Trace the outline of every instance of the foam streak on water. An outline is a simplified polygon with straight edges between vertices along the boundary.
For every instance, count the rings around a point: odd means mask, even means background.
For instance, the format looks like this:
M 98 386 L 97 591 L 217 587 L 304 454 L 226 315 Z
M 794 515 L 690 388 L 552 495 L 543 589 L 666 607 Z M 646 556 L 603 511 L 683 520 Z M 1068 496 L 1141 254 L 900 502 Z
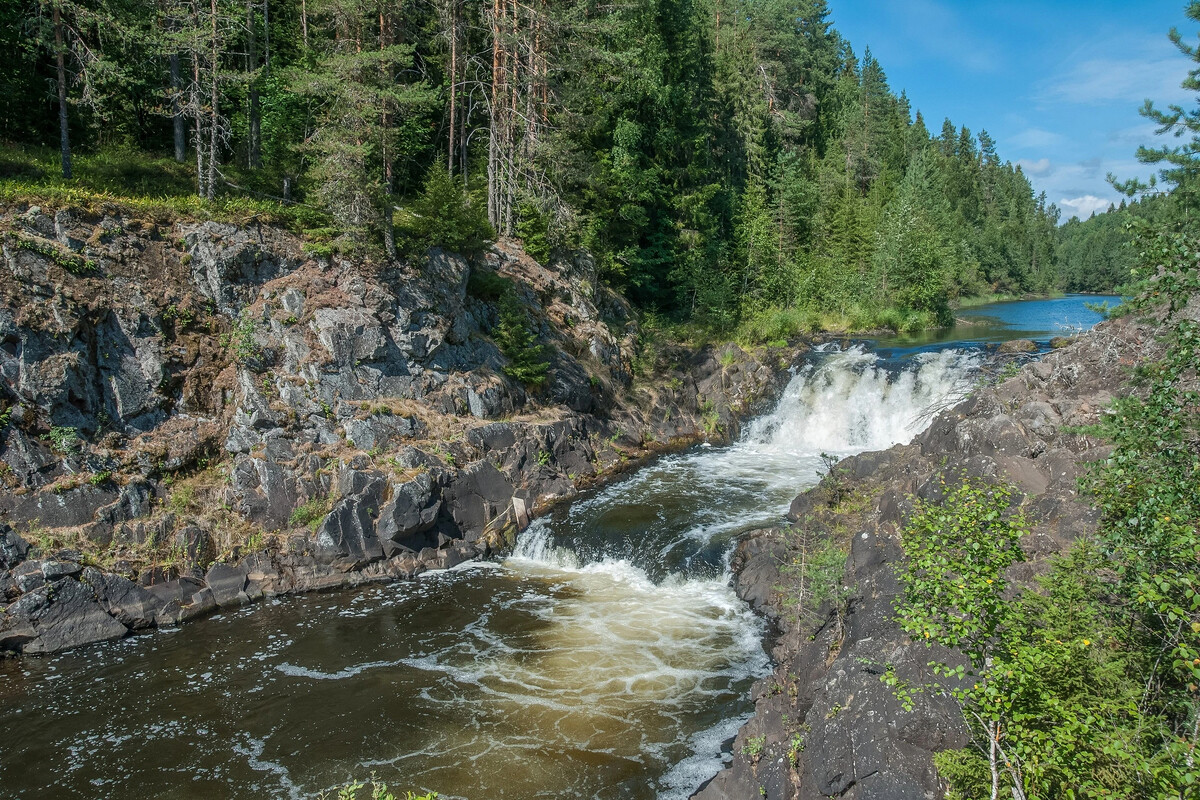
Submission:
M 918 357 L 902 367 L 887 367 L 865 351 L 822 352 L 794 375 L 775 411 L 748 425 L 739 441 L 728 448 L 699 448 L 663 459 L 533 523 L 503 566 L 447 571 L 416 582 L 346 594 L 289 598 L 196 623 L 175 636 L 158 635 L 0 667 L 0 726 L 21 732 L 0 751 L 0 796 L 115 796 L 308 797 L 373 772 L 394 787 L 478 800 L 498 798 L 685 798 L 721 765 L 722 748 L 750 712 L 749 687 L 770 666 L 761 645 L 762 625 L 729 589 L 728 556 L 739 531 L 778 523 L 793 496 L 816 481 L 822 451 L 842 455 L 908 440 L 928 422 L 928 409 L 949 403 L 969 382 L 974 360 L 953 352 Z
M 688 702 L 681 694 L 715 682 L 728 690 L 765 670 L 758 624 L 740 608 L 729 587 L 728 560 L 733 538 L 742 530 L 777 523 L 794 495 L 817 479 L 824 453 L 842 456 L 908 441 L 928 424 L 933 410 L 953 403 L 969 389 L 977 358 L 957 351 L 920 355 L 901 367 L 887 367 L 862 349 L 822 353 L 795 374 L 773 412 L 749 424 L 738 442 L 727 448 L 701 448 L 664 459 L 553 516 L 538 521 L 522 534 L 508 567 L 527 575 L 542 575 L 572 585 L 580 600 L 555 606 L 544 636 L 555 638 L 570 661 L 555 675 L 568 682 L 583 676 L 602 691 L 588 699 L 595 710 L 635 693 L 654 698 L 660 708 Z M 692 750 L 661 778 L 659 797 L 685 797 L 720 766 L 721 746 L 736 729 L 736 717 L 699 730 L 680 725 L 673 748 Z M 655 654 L 648 657 L 647 636 Z

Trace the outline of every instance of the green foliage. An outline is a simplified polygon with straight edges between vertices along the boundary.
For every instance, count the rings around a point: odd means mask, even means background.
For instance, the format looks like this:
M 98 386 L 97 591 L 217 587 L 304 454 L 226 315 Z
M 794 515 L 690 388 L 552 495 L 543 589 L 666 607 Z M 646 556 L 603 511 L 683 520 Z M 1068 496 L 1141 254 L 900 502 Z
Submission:
M 195 509 L 196 501 L 196 491 L 194 485 L 186 484 L 180 486 L 172 491 L 167 502 L 167 506 L 174 512 L 178 514 L 183 514 Z
M 761 756 L 763 752 L 766 738 L 765 736 L 758 736 L 754 737 L 748 737 L 745 744 L 742 749 L 742 753 L 747 756 L 753 761 L 757 761 Z
M 146 7 L 117 0 L 57 3 L 72 24 L 68 53 L 68 118 L 75 177 L 59 178 L 58 151 L 42 146 L 59 132 L 45 84 L 53 85 L 52 30 L 45 16 L 7 12 L 0 131 L 18 145 L 0 148 L 0 199 L 102 209 L 110 203 L 166 221 L 179 216 L 281 222 L 306 233 L 305 249 L 315 255 L 420 253 L 432 246 L 473 253 L 499 233 L 519 236 L 532 256 L 546 261 L 554 250 L 588 249 L 599 274 L 644 308 L 725 335 L 744 326 L 745 341 L 778 342 L 809 330 L 912 329 L 945 323 L 954 297 L 995 291 L 1045 291 L 1056 286 L 1055 209 L 1034 195 L 1025 177 L 997 155 L 993 139 L 947 123 L 936 136 L 889 85 L 883 67 L 869 52 L 856 53 L 831 25 L 825 1 L 758 0 L 749 6 L 728 0 L 642 0 L 597 11 L 589 0 L 503 7 L 505 36 L 493 44 L 490 5 L 379 4 L 365 0 L 312 0 L 306 7 L 244 8 L 228 0 L 198 7 L 171 0 Z M 502 103 L 479 103 L 478 88 L 489 85 L 488 62 L 462 56 L 490 51 L 495 43 L 515 72 L 499 82 Z M 173 55 L 183 62 L 174 80 L 168 68 Z M 169 158 L 178 121 L 179 159 Z M 524 53 L 542 59 L 530 73 Z M 454 63 L 446 44 L 459 43 Z
M 315 531 L 321 522 L 332 509 L 333 497 L 329 496 L 311 498 L 295 508 L 289 517 L 289 524 L 293 526 L 306 526 Z
M 496 237 L 487 219 L 485 208 L 465 192 L 462 186 L 449 175 L 444 163 L 434 163 L 427 172 L 421 192 L 402 217 L 401 229 L 415 250 L 423 250 L 432 247 L 441 247 L 451 251 L 470 254 L 480 250 Z
M 511 280 L 493 271 L 486 269 L 478 269 L 472 268 L 468 278 L 467 293 L 471 296 L 486 302 L 493 302 L 499 300 L 508 292 L 513 291 L 513 284 Z
M 826 602 L 832 602 L 836 606 L 844 594 L 842 583 L 844 578 L 847 553 L 845 544 L 834 537 L 809 530 L 802 524 L 789 532 L 788 542 L 791 555 L 789 561 L 782 566 L 782 572 L 789 577 L 784 586 L 788 594 L 784 599 L 784 604 L 792 609 L 797 620 L 809 622 L 816 618 L 816 614 Z
M 517 208 L 518 216 L 516 231 L 522 242 L 524 250 L 537 261 L 544 264 L 548 262 L 551 254 L 550 239 L 550 228 L 551 220 L 532 203 L 523 203 Z
M 411 791 L 407 791 L 400 795 L 393 793 L 386 784 L 372 777 L 369 784 L 361 781 L 353 781 L 339 788 L 336 796 L 337 800 L 363 800 L 367 798 L 371 800 L 436 800 L 439 796 L 437 792 L 431 792 L 423 794 L 417 794 Z M 365 789 L 369 792 L 365 795 L 359 795 Z M 321 798 L 326 797 L 322 792 Z
M 57 453 L 63 456 L 71 456 L 79 451 L 79 437 L 77 428 L 66 426 L 56 426 L 51 428 L 45 438 L 49 441 L 52 449 Z
M 66 252 L 61 248 L 44 240 L 30 238 L 11 232 L 4 237 L 7 243 L 17 248 L 35 253 L 49 260 L 71 274 L 82 277 L 95 274 L 99 271 L 98 266 L 94 261 L 72 253 Z
M 918 501 L 901 538 L 907 559 L 900 575 L 906 591 L 898 609 L 905 631 L 962 651 L 976 671 L 983 669 L 992 652 L 998 632 L 1003 628 L 1005 604 L 1002 598 L 1007 585 L 1003 575 L 1007 567 L 1023 558 L 1018 541 L 1027 528 L 1023 516 L 1007 514 L 1014 492 L 1001 484 L 992 486 L 967 480 L 956 486 L 946 486 L 944 479 L 945 499 L 940 504 Z M 960 677 L 965 674 L 965 666 L 953 670 Z
M 1142 227 L 1136 231 L 1144 286 L 1132 308 L 1165 316 L 1162 358 L 1139 365 L 1134 378 L 1140 390 L 1116 402 L 1093 433 L 1113 441 L 1114 452 L 1082 481 L 1103 513 L 1097 542 L 1083 541 L 1051 564 L 1037 591 L 1013 594 L 1004 581 L 1004 568 L 1020 556 L 1016 543 L 1024 528 L 1019 514 L 1012 513 L 1009 489 L 967 483 L 947 490 L 942 504 L 920 503 L 902 536 L 908 562 L 900 574 L 906 591 L 897 608 L 903 628 L 925 641 L 957 648 L 967 659 L 961 666 L 933 663 L 976 735 L 974 748 L 938 756 L 937 765 L 956 797 L 976 797 L 994 787 L 1020 798 L 1083 797 L 1188 797 L 1200 778 L 1193 756 L 1199 712 L 1196 687 L 1200 684 L 1200 514 L 1200 426 L 1195 355 L 1200 344 L 1200 325 L 1178 312 L 1200 293 L 1199 241 L 1192 235 Z
M 234 321 L 230 331 L 221 335 L 219 340 L 222 347 L 227 348 L 235 361 L 240 364 L 257 357 L 260 353 L 256 340 L 258 325 L 253 319 L 244 316 Z
M 533 329 L 534 323 L 528 311 L 513 289 L 508 289 L 502 294 L 499 304 L 499 321 L 493 332 L 493 338 L 502 353 L 509 361 L 503 368 L 506 375 L 531 387 L 539 387 L 544 381 L 550 365 L 546 347 L 539 343 Z

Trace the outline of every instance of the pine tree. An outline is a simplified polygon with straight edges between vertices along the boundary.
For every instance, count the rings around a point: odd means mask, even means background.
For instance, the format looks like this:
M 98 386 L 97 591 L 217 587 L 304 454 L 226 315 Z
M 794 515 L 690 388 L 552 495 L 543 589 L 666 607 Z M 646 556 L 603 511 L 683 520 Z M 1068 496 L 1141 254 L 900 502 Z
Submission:
M 329 36 L 314 55 L 312 67 L 291 72 L 291 90 L 314 103 L 320 109 L 314 130 L 301 147 L 313 162 L 311 173 L 317 184 L 317 192 L 340 225 L 359 236 L 371 229 L 381 234 L 388 256 L 396 255 L 393 222 L 392 173 L 397 144 L 397 119 L 430 103 L 432 96 L 424 83 L 402 83 L 399 73 L 412 65 L 412 47 L 394 43 L 390 23 L 383 5 L 375 0 L 314 0 L 308 4 L 309 25 L 325 25 Z
M 529 386 L 536 388 L 544 382 L 549 366 L 546 348 L 538 343 L 528 311 L 513 289 L 509 288 L 500 297 L 498 323 L 492 335 L 497 345 L 509 362 L 503 369 L 506 375 Z

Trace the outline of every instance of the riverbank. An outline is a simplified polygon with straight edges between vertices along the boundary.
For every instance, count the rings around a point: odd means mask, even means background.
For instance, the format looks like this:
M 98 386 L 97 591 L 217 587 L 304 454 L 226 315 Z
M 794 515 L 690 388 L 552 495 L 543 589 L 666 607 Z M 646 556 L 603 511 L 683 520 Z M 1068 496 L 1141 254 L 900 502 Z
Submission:
M 1097 421 L 1114 396 L 1123 391 L 1130 366 L 1155 353 L 1154 330 L 1128 317 L 1105 323 L 1067 345 L 978 389 L 968 400 L 944 412 L 910 444 L 842 460 L 817 487 L 795 498 L 789 514 L 790 526 L 747 534 L 734 556 L 737 592 L 776 625 L 772 655 L 777 668 L 754 688 L 756 713 L 733 742 L 733 763 L 695 796 L 700 800 L 760 796 L 779 799 L 833 797 L 903 800 L 942 796 L 945 790 L 932 763 L 934 752 L 966 746 L 968 737 L 961 713 L 945 693 L 903 689 L 942 683 L 928 665 L 934 657 L 956 663 L 954 654 L 927 648 L 902 632 L 892 605 L 901 589 L 893 566 L 903 558 L 899 535 L 917 500 L 939 500 L 950 482 L 967 478 L 1004 481 L 1016 486 L 1018 502 L 1035 525 L 1020 542 L 1025 558 L 1006 574 L 1015 586 L 1033 587 L 1050 559 L 1095 530 L 1099 512 L 1078 495 L 1077 480 L 1089 463 L 1107 457 L 1112 448 L 1078 430 Z M 813 567 L 819 554 L 826 554 L 824 572 Z
M 262 224 L 244 228 L 211 222 L 160 222 L 120 214 L 17 206 L 0 213 L 4 257 L 0 321 L 2 530 L 0 651 L 49 652 L 186 620 L 268 596 L 395 580 L 506 551 L 518 531 L 553 504 L 652 456 L 702 440 L 726 441 L 737 433 L 739 420 L 776 389 L 797 348 L 745 351 L 736 347 L 640 349 L 637 318 L 620 297 L 600 287 L 587 256 L 544 266 L 505 242 L 471 259 L 435 250 L 418 263 L 381 263 L 315 254 L 287 230 Z M 547 377 L 540 387 L 525 386 L 505 374 L 508 358 L 490 337 L 505 292 L 513 292 L 547 359 Z

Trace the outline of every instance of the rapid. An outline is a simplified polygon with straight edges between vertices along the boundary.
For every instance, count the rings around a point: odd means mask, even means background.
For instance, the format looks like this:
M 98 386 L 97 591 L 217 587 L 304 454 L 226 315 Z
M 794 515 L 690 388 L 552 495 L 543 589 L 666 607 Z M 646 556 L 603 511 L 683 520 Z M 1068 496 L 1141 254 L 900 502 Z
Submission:
M 371 774 L 398 790 L 431 790 L 455 798 L 686 798 L 719 769 L 732 737 L 751 711 L 750 686 L 769 670 L 762 624 L 730 589 L 729 558 L 739 533 L 781 523 L 794 495 L 817 482 L 827 459 L 907 442 L 972 387 L 985 356 L 978 340 L 819 347 L 793 375 L 773 411 L 748 423 L 738 441 L 727 447 L 700 446 L 658 460 L 533 522 L 504 562 L 472 564 L 412 581 L 339 594 L 280 598 L 185 626 L 46 657 L 0 664 L 0 796 L 310 798 Z

